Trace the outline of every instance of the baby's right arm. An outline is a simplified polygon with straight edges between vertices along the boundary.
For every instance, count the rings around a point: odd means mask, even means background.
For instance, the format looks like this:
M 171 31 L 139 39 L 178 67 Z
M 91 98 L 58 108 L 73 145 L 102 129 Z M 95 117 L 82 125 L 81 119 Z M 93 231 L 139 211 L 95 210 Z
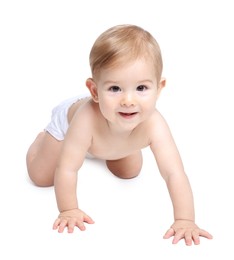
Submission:
M 62 233 L 67 226 L 67 228 L 69 233 L 72 233 L 74 231 L 74 227 L 77 226 L 81 231 L 85 230 L 84 222 L 91 224 L 95 222 L 78 207 L 77 195 L 76 194 L 77 172 L 66 169 L 63 170 L 58 168 L 55 175 L 55 190 L 58 208 L 60 213 L 53 226 L 53 229 L 58 229 L 58 232 Z
M 79 113 L 74 116 L 67 133 L 63 144 L 59 161 L 55 172 L 54 183 L 56 198 L 58 207 L 60 214 L 58 218 L 55 222 L 53 228 L 58 230 L 59 232 L 63 232 L 64 228 L 67 227 L 69 232 L 73 232 L 75 226 L 78 226 L 82 230 L 84 230 L 84 222 L 90 223 L 94 223 L 92 219 L 81 210 L 79 208 L 77 198 L 77 193 L 76 189 L 77 185 L 77 173 L 83 163 L 86 154 L 91 144 L 92 136 L 91 127 L 89 124 L 89 120 L 87 120 L 87 114 L 83 113 Z M 83 116 L 86 116 L 86 120 L 84 120 Z

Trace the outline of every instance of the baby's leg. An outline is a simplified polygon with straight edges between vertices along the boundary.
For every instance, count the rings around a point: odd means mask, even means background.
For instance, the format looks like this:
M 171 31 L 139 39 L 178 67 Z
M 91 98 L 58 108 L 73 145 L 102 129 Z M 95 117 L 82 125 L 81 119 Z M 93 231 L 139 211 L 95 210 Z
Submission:
M 142 160 L 142 155 L 141 151 L 137 151 L 137 152 L 126 157 L 118 160 L 112 160 L 106 161 L 106 164 L 109 170 L 115 175 L 120 178 L 127 179 L 133 178 L 139 175 L 140 171 L 141 171 L 143 159 Z
M 29 176 L 36 186 L 52 186 L 54 183 L 54 174 L 58 158 L 60 153 L 62 142 L 57 140 L 53 137 L 47 132 L 41 132 L 36 138 L 29 148 L 26 158 L 27 167 Z

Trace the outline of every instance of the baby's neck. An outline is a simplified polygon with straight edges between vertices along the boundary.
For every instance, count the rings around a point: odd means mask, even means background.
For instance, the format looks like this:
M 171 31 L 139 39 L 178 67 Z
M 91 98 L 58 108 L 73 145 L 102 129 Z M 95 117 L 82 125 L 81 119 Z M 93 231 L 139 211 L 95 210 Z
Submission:
M 111 135 L 115 138 L 129 138 L 132 134 L 134 132 L 135 128 L 133 129 L 126 129 L 128 130 L 118 127 L 117 127 L 111 124 L 107 121 L 108 128 Z

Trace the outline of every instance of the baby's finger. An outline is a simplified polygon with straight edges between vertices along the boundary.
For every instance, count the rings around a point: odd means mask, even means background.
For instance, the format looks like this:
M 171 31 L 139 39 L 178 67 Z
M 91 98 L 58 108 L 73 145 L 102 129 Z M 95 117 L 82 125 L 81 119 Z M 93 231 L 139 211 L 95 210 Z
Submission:
M 197 231 L 193 231 L 192 233 L 192 237 L 195 245 L 199 245 L 200 244 L 200 240 L 199 233 Z
M 84 217 L 84 222 L 88 223 L 89 224 L 94 224 L 95 223 L 93 219 L 89 216 L 85 214 Z
M 53 229 L 56 230 L 58 227 L 60 223 L 60 219 L 58 218 L 57 218 L 54 223 L 53 225 Z
M 192 240 L 193 242 L 192 237 L 192 233 L 189 231 L 185 233 L 184 237 L 185 243 L 187 246 L 191 246 L 192 244 Z
M 163 237 L 165 239 L 167 239 L 171 237 L 175 234 L 175 232 L 173 228 L 171 228 L 168 230 L 167 231 Z
M 84 224 L 83 221 L 77 221 L 77 222 L 76 226 L 82 231 L 84 231 L 86 229 Z
M 211 234 L 204 230 L 200 229 L 199 231 L 199 235 L 206 238 L 210 239 L 214 238 L 213 237 Z
M 67 227 L 68 225 L 67 230 L 68 228 L 68 233 L 73 233 L 75 225 L 74 221 L 69 221 Z
M 63 232 L 68 223 L 67 224 L 67 220 L 61 220 L 59 225 L 58 232 L 61 233 Z
M 176 232 L 175 233 L 174 238 L 172 242 L 173 244 L 177 244 L 180 240 L 184 238 L 185 234 L 184 235 L 184 231 L 185 230 L 181 229 Z

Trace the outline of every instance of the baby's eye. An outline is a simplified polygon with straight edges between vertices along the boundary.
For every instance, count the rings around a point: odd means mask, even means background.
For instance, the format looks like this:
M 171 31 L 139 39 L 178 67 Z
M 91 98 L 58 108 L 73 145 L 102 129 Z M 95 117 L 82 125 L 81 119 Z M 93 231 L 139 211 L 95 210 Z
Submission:
M 112 86 L 108 89 L 112 92 L 116 92 L 121 91 L 120 87 L 116 86 Z
M 137 91 L 143 91 L 147 90 L 147 87 L 144 85 L 140 85 L 137 87 Z

